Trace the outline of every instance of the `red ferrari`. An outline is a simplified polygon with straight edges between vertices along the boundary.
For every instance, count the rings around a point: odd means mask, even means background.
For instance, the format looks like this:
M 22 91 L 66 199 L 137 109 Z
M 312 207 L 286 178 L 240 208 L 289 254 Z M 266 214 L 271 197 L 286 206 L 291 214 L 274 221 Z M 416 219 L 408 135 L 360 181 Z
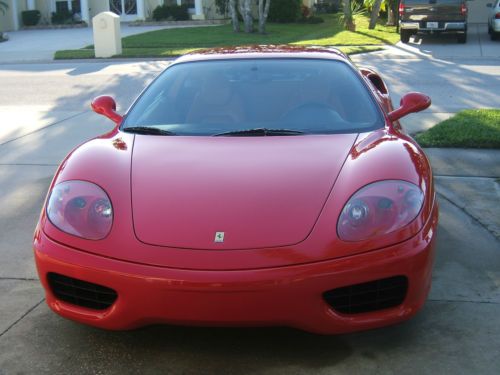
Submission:
M 344 54 L 334 49 L 263 46 L 210 50 L 180 57 L 155 79 L 123 116 L 117 113 L 114 100 L 106 95 L 93 100 L 92 109 L 117 123 L 113 131 L 82 144 L 65 158 L 54 177 L 35 233 L 34 252 L 39 275 L 50 308 L 65 318 L 107 329 L 128 329 L 156 323 L 227 326 L 288 326 L 325 335 L 380 327 L 409 319 L 423 306 L 430 288 L 438 210 L 429 161 L 414 140 L 404 133 L 397 119 L 430 106 L 430 98 L 417 92 L 402 96 L 400 108 L 393 109 L 386 85 L 374 70 L 356 67 Z

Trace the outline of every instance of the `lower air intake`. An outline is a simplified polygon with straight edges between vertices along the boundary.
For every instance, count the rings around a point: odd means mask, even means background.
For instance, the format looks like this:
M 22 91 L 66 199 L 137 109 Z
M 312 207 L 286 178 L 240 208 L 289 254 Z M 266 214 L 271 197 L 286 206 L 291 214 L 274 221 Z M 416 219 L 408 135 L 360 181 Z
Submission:
M 103 310 L 111 306 L 117 298 L 117 293 L 112 289 L 99 285 L 76 279 L 55 273 L 49 273 L 47 277 L 51 289 L 54 295 L 59 299 L 65 302 L 79 306 L 99 310 Z
M 397 276 L 365 283 L 352 285 L 331 290 L 324 293 L 323 296 L 327 303 L 335 310 L 344 314 L 352 314 L 370 312 L 397 306 L 401 304 L 405 299 L 408 287 L 408 279 L 404 276 Z

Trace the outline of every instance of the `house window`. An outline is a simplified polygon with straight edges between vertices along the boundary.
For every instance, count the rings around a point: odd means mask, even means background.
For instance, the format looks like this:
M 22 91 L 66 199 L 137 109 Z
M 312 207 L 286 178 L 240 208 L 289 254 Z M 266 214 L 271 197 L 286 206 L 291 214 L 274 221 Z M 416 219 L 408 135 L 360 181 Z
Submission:
M 70 9 L 69 2 L 67 1 L 56 1 L 56 12 L 59 13 L 68 13 Z
M 81 14 L 81 7 L 80 0 L 76 0 L 71 2 L 71 8 L 73 13 L 77 13 Z
M 63 1 L 59 0 L 55 2 L 55 11 L 58 13 L 81 13 L 81 7 L 80 0 L 61 0 Z
M 137 0 L 111 0 L 109 1 L 110 7 L 110 11 L 116 14 L 121 15 L 125 14 L 129 15 L 133 15 L 137 14 Z
M 181 4 L 184 5 L 184 4 L 188 5 L 188 8 L 195 8 L 195 0 L 181 0 Z

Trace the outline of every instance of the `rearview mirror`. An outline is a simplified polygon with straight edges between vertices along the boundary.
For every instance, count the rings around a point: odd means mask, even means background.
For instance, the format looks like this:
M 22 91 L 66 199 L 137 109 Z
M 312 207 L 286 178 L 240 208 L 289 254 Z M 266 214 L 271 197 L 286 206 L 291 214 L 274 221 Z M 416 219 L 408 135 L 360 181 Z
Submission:
M 117 124 L 120 124 L 123 118 L 123 117 L 116 112 L 116 102 L 112 97 L 108 96 L 100 96 L 91 101 L 91 106 L 94 112 L 105 116 L 110 119 Z
M 431 99 L 426 95 L 421 93 L 415 92 L 411 92 L 404 95 L 401 99 L 399 108 L 389 113 L 388 116 L 391 121 L 395 121 L 411 113 L 419 112 L 427 108 L 431 105 Z

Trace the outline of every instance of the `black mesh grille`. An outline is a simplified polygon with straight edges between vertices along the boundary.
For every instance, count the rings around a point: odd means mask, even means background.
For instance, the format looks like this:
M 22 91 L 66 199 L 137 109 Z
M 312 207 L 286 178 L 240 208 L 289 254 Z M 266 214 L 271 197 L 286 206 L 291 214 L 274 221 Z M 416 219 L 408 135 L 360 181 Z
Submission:
M 406 296 L 408 285 L 408 279 L 404 276 L 397 276 L 360 284 L 352 285 L 327 291 L 323 295 L 327 303 L 335 310 L 341 313 L 348 314 L 354 314 L 374 311 L 396 306 L 401 304 L 404 300 Z
M 72 278 L 54 273 L 49 273 L 47 277 L 51 289 L 54 295 L 59 299 L 65 302 L 92 309 L 102 310 L 111 306 L 115 301 L 117 297 L 117 293 L 112 289 L 99 285 Z

